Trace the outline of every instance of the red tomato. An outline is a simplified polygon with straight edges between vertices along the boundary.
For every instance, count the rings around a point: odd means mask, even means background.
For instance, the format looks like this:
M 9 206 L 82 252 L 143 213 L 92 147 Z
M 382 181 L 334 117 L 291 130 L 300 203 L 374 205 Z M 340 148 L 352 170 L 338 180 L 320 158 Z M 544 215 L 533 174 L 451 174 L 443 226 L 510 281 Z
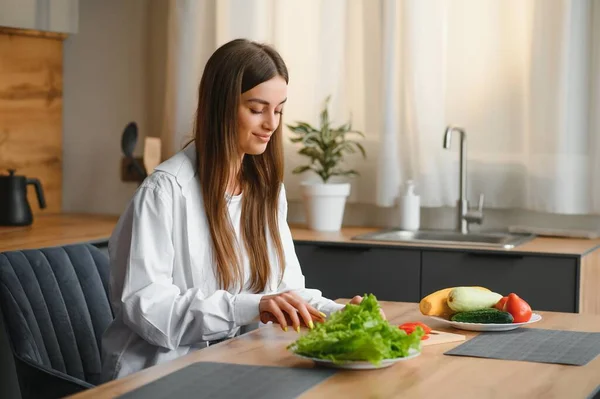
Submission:
M 512 292 L 508 297 L 508 298 L 504 306 L 503 310 L 511 314 L 514 319 L 514 323 L 526 322 L 530 320 L 532 313 L 530 305 L 525 301 Z
M 504 297 L 498 301 L 498 303 L 493 307 L 501 311 L 504 310 L 504 306 L 507 300 L 508 300 L 508 296 L 506 296 Z

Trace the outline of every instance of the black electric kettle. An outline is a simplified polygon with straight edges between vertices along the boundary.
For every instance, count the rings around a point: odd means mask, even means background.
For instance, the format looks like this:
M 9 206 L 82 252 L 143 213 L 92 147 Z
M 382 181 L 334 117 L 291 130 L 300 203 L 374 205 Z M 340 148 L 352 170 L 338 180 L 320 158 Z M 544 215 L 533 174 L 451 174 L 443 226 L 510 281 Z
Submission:
M 35 186 L 40 208 L 45 209 L 46 205 L 42 187 L 38 179 L 15 175 L 15 170 L 9 169 L 9 175 L 0 175 L 0 225 L 5 226 L 19 226 L 30 225 L 33 221 L 33 217 L 29 203 L 27 199 L 27 185 L 32 184 Z

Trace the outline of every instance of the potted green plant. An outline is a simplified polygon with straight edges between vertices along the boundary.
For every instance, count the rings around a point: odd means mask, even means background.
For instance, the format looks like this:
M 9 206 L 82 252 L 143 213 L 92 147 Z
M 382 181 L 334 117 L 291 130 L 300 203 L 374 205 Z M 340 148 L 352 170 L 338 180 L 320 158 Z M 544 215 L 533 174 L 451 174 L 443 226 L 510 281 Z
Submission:
M 308 164 L 302 165 L 293 169 L 292 173 L 299 174 L 311 171 L 320 177 L 318 182 L 306 181 L 302 183 L 302 194 L 304 202 L 308 225 L 311 229 L 321 231 L 337 231 L 341 229 L 346 200 L 350 192 L 350 182 L 333 182 L 332 177 L 352 177 L 358 175 L 358 172 L 352 169 L 346 169 L 343 165 L 344 157 L 348 154 L 360 153 L 366 159 L 366 153 L 364 147 L 358 142 L 350 137 L 354 135 L 364 138 L 364 133 L 352 129 L 351 120 L 335 128 L 329 117 L 328 109 L 330 97 L 326 97 L 323 109 L 320 114 L 320 126 L 316 128 L 305 122 L 298 122 L 294 125 L 286 125 L 295 136 L 291 138 L 291 142 L 302 144 L 297 153 L 310 159 Z

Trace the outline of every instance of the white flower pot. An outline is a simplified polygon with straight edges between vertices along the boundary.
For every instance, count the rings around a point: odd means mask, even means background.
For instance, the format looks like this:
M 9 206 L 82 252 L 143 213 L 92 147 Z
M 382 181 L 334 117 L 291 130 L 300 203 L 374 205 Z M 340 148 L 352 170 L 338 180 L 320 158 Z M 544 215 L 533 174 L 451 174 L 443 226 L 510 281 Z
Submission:
M 308 227 L 313 230 L 322 231 L 340 231 L 342 224 L 344 211 L 346 200 L 350 192 L 350 183 L 317 183 L 305 182 L 301 184 L 303 200 L 306 214 Z

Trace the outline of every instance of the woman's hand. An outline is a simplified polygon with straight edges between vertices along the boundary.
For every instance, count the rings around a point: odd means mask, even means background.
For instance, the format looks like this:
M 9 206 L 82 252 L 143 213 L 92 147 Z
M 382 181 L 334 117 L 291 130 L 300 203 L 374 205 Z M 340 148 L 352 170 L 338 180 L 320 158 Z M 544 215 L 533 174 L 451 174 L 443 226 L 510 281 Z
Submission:
M 266 295 L 261 298 L 259 305 L 260 321 L 265 324 L 270 321 L 279 324 L 285 332 L 287 328 L 290 324 L 298 333 L 302 324 L 310 328 L 314 328 L 314 322 L 324 322 L 326 315 L 322 313 L 307 303 L 300 297 L 291 291 L 272 295 Z
M 353 297 L 349 302 L 349 304 L 359 305 L 362 301 L 363 299 L 362 297 L 357 295 L 358 296 Z M 380 313 L 383 319 L 386 320 L 387 320 L 386 316 L 382 309 L 380 307 Z

